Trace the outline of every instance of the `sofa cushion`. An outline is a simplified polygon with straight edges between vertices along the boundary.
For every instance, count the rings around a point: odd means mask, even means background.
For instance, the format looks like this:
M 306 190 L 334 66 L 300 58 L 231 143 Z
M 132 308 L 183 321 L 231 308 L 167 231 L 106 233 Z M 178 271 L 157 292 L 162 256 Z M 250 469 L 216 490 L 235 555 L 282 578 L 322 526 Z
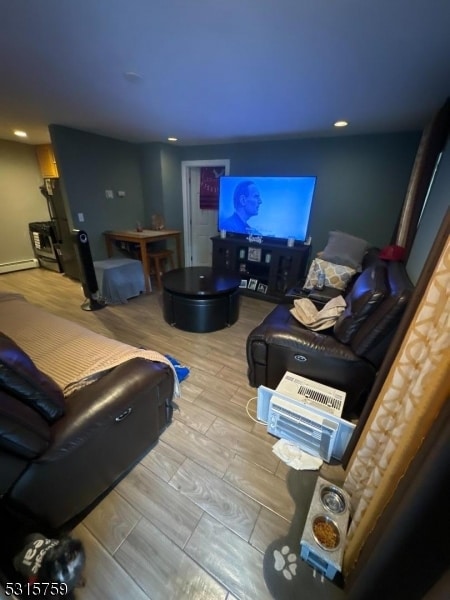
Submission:
M 52 423 L 64 414 L 65 404 L 62 389 L 48 376 L 37 368 L 30 357 L 8 336 L 0 332 L 0 388 L 19 399 L 38 412 L 43 418 Z
M 369 246 L 368 241 L 340 231 L 330 231 L 327 244 L 325 248 L 321 253 L 321 258 L 330 262 L 350 267 L 360 271 L 364 255 Z
M 356 269 L 343 265 L 332 263 L 322 259 L 323 258 L 316 258 L 312 261 L 304 286 L 305 289 L 312 289 L 317 286 L 319 272 L 323 272 L 325 277 L 324 285 L 327 287 L 334 288 L 340 290 L 345 290 L 352 277 L 356 274 Z
M 386 268 L 384 263 L 378 263 L 365 269 L 356 280 L 350 292 L 346 295 L 345 299 L 347 306 L 343 313 L 340 315 L 334 327 L 334 334 L 337 339 L 344 344 L 348 344 L 356 334 L 361 326 L 370 316 L 387 295 L 388 289 L 386 278 Z
M 50 428 L 47 422 L 34 410 L 16 398 L 4 391 L 0 390 L 0 448 L 4 449 L 18 456 L 29 459 L 40 455 L 49 447 L 51 439 Z

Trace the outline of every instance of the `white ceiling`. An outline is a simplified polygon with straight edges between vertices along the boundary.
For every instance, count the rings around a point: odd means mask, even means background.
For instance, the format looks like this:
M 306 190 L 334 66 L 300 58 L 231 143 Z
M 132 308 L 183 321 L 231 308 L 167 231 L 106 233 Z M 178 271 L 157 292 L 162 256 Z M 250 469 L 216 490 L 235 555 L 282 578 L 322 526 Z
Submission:
M 450 0 L 0 0 L 0 139 L 20 141 L 11 131 L 17 128 L 28 131 L 28 144 L 49 142 L 48 124 L 54 123 L 133 142 L 166 141 L 168 136 L 178 136 L 180 145 L 324 135 L 366 133 L 420 129 L 450 94 Z M 350 122 L 347 128 L 338 132 L 331 124 L 340 118 Z M 141 77 L 131 81 L 124 76 L 130 71 Z

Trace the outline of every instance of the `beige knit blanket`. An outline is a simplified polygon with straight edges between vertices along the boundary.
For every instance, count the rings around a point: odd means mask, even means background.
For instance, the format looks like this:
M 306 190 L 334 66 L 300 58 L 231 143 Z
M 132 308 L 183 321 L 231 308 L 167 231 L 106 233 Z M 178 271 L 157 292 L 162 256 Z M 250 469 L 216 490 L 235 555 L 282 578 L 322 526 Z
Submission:
M 143 350 L 93 332 L 86 328 L 71 321 L 52 314 L 26 301 L 24 297 L 18 294 L 0 292 L 0 330 L 15 341 L 32 359 L 37 367 L 55 380 L 67 396 L 87 384 L 97 379 L 107 371 L 133 358 L 139 357 L 151 361 L 166 363 L 172 368 L 175 379 L 175 393 L 179 396 L 179 385 L 177 375 L 171 362 L 162 354 L 149 350 Z
M 346 309 L 346 300 L 340 295 L 331 299 L 319 310 L 309 298 L 294 299 L 294 307 L 290 309 L 290 313 L 301 323 L 310 330 L 315 331 L 319 331 L 333 326 L 336 322 L 341 313 Z

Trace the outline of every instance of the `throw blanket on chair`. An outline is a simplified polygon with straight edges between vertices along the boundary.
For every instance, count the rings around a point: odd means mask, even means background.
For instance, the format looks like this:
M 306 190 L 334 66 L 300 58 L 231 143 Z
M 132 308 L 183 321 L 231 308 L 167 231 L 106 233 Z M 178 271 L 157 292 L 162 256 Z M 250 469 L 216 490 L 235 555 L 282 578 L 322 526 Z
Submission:
M 346 303 L 343 297 L 339 295 L 327 302 L 320 311 L 316 307 L 310 299 L 304 298 L 294 300 L 294 306 L 289 312 L 301 323 L 306 327 L 314 331 L 319 331 L 333 326 L 341 313 L 345 310 Z
M 171 367 L 175 378 L 175 393 L 179 397 L 179 384 L 177 374 L 171 361 L 158 352 L 136 348 L 92 331 L 71 321 L 52 314 L 30 303 L 22 296 L 18 294 L 0 293 L 0 330 L 16 342 L 32 359 L 38 368 L 51 377 L 63 390 L 66 396 L 97 379 L 111 369 L 133 358 L 138 357 L 167 364 Z

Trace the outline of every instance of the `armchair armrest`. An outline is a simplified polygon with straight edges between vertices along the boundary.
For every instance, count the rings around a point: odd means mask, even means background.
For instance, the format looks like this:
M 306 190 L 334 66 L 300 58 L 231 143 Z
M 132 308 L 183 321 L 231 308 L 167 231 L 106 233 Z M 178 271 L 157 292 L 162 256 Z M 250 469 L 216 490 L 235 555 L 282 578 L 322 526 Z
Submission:
M 54 461 L 74 451 L 98 433 L 102 429 L 119 425 L 138 408 L 142 401 L 147 401 L 153 403 L 158 407 L 173 396 L 173 387 L 168 387 L 166 395 L 154 394 L 153 389 L 167 380 L 167 374 L 171 372 L 171 368 L 162 363 L 152 362 L 142 358 L 135 358 L 120 365 L 96 381 L 82 388 L 67 398 L 67 404 L 66 415 L 51 428 L 54 438 L 52 445 L 40 460 L 47 461 Z M 155 423 L 158 432 L 163 429 L 166 423 L 160 421 L 159 416 Z
M 135 358 L 117 367 L 104 376 L 68 397 L 66 414 L 52 426 L 53 442 L 47 451 L 32 463 L 9 493 L 12 502 L 24 507 L 47 525 L 58 528 L 74 520 L 92 506 L 126 474 L 150 449 L 156 442 L 165 423 L 165 404 L 173 399 L 174 377 L 170 367 L 162 363 L 151 362 L 141 358 Z

